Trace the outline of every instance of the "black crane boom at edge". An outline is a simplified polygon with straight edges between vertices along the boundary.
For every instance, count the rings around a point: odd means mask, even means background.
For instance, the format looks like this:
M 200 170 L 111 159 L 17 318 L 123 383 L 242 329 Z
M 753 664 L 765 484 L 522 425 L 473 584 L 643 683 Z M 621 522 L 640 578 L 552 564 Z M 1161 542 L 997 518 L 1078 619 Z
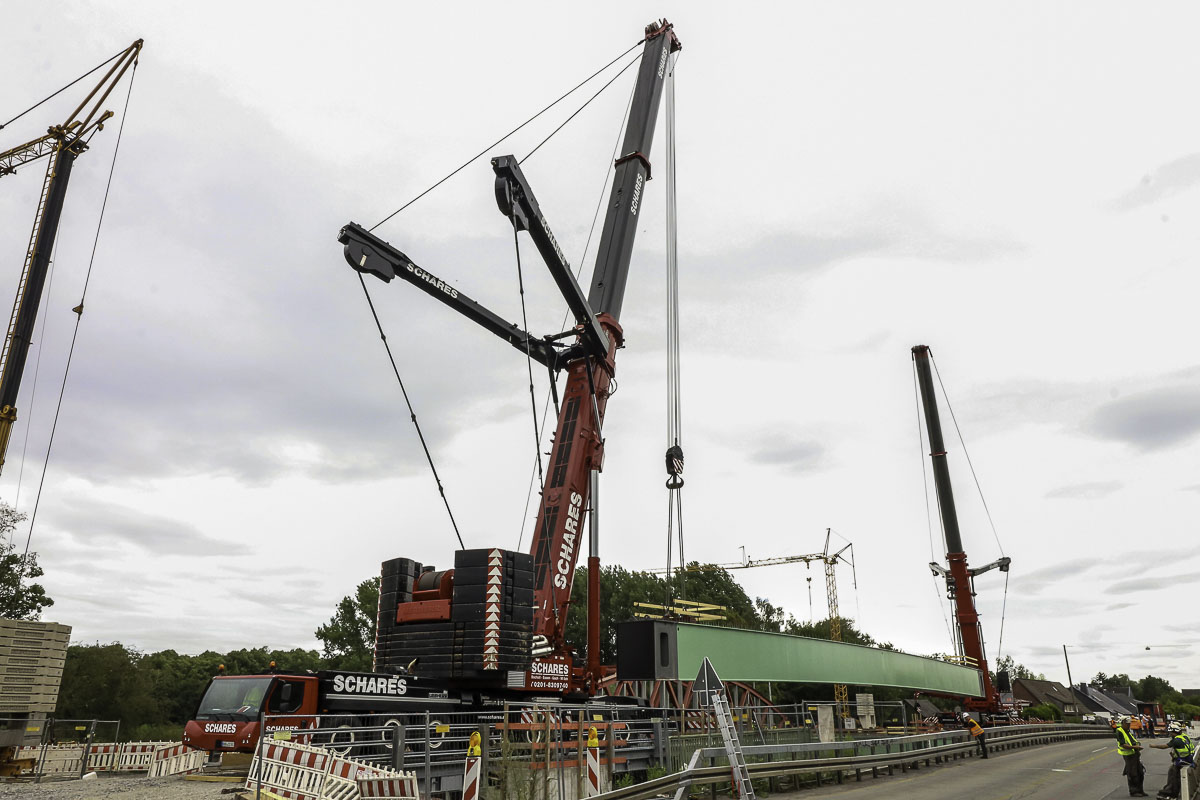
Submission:
M 352 222 L 341 228 L 337 240 L 344 245 L 344 254 L 348 263 L 359 272 L 372 275 L 388 283 L 395 277 L 400 277 L 511 344 L 522 352 L 528 351 L 531 357 L 549 368 L 561 370 L 562 364 L 558 350 L 549 342 L 535 337 L 494 313 L 448 283 L 415 264 L 406 254 L 368 231 L 359 224 Z

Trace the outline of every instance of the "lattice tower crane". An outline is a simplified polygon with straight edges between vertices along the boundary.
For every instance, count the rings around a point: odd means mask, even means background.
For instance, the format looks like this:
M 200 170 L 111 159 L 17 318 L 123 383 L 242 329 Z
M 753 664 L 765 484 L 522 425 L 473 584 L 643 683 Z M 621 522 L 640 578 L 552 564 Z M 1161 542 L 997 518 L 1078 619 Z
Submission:
M 15 173 L 17 167 L 49 155 L 47 168 L 12 312 L 0 356 L 0 469 L 2 469 L 13 425 L 17 417 L 16 405 L 26 358 L 32 340 L 42 292 L 49 268 L 68 183 L 75 158 L 87 149 L 91 136 L 101 129 L 114 112 L 100 109 L 128 69 L 136 64 L 143 42 L 140 38 L 111 60 L 111 68 L 63 123 L 50 126 L 46 135 L 0 153 L 0 176 Z M 73 310 L 78 314 L 82 314 L 82 304 Z

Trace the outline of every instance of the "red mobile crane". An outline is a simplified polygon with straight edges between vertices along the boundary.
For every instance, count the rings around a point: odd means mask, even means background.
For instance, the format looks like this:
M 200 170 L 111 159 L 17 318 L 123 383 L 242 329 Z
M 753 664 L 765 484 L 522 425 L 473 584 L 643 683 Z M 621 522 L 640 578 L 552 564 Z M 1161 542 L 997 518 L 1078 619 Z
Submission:
M 599 562 L 594 503 L 596 479 L 604 457 L 603 419 L 615 368 L 615 353 L 624 343 L 619 319 L 645 186 L 651 176 L 650 151 L 670 54 L 681 47 L 671 24 L 665 20 L 646 26 L 644 47 L 601 236 L 590 290 L 585 297 L 515 157 L 508 155 L 492 159 L 497 205 L 517 231 L 528 232 L 568 305 L 576 325 L 566 331 L 538 338 L 497 315 L 353 221 L 338 233 L 346 260 L 356 270 L 388 282 L 399 276 L 546 366 L 553 378 L 563 370 L 567 375 L 529 556 L 500 550 L 458 551 L 455 570 L 438 571 L 404 558 L 385 562 L 381 586 L 380 637 L 374 674 L 323 673 L 318 675 L 218 676 L 211 682 L 195 718 L 186 728 L 184 742 L 205 750 L 249 750 L 257 737 L 257 716 L 261 710 L 297 714 L 295 727 L 303 726 L 302 716 L 330 711 L 422 709 L 437 703 L 476 707 L 507 698 L 595 694 L 604 670 L 599 659 Z M 586 515 L 590 511 L 587 666 L 576 665 L 564 632 Z M 495 600 L 496 614 L 486 602 L 477 621 L 465 602 L 468 571 L 483 581 L 469 603 Z M 411 659 L 394 656 L 410 647 L 424 655 Z M 386 646 L 393 657 L 379 658 Z
M 954 601 L 958 643 L 968 665 L 981 670 L 984 690 L 983 699 L 963 698 L 963 705 L 969 709 L 994 713 L 1001 712 L 999 695 L 992 684 L 988 669 L 979 617 L 974 601 L 974 577 L 996 568 L 1008 572 L 1011 559 L 1005 557 L 978 568 L 969 569 L 960 534 L 930 364 L 931 357 L 928 346 L 918 345 L 912 348 L 912 355 L 917 374 L 929 441 L 931 458 L 947 553 L 948 568 L 934 561 L 929 565 L 935 574 L 945 578 L 948 598 Z

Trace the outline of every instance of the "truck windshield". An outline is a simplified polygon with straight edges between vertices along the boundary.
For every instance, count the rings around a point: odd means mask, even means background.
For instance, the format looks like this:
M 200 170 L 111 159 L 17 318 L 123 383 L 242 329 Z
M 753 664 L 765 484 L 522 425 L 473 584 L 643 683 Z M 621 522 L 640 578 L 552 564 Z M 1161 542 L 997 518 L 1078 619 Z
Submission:
M 210 684 L 201 701 L 196 715 L 197 719 L 209 718 L 242 717 L 248 718 L 256 716 L 261 708 L 273 678 L 269 677 L 255 678 L 214 678 Z

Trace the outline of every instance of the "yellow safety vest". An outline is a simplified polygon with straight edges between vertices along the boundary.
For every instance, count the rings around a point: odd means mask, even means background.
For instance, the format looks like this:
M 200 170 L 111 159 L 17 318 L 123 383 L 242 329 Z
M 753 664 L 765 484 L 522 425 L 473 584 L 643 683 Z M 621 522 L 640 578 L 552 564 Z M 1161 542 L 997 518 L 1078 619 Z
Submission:
M 1133 735 L 1131 731 L 1127 731 L 1119 725 L 1116 729 L 1118 741 L 1118 753 L 1123 756 L 1127 756 L 1132 755 L 1136 752 L 1135 747 L 1138 743 L 1137 738 Z
M 1182 732 L 1173 737 L 1180 740 L 1182 747 L 1171 748 L 1178 759 L 1185 759 L 1194 755 L 1196 748 L 1186 733 Z

